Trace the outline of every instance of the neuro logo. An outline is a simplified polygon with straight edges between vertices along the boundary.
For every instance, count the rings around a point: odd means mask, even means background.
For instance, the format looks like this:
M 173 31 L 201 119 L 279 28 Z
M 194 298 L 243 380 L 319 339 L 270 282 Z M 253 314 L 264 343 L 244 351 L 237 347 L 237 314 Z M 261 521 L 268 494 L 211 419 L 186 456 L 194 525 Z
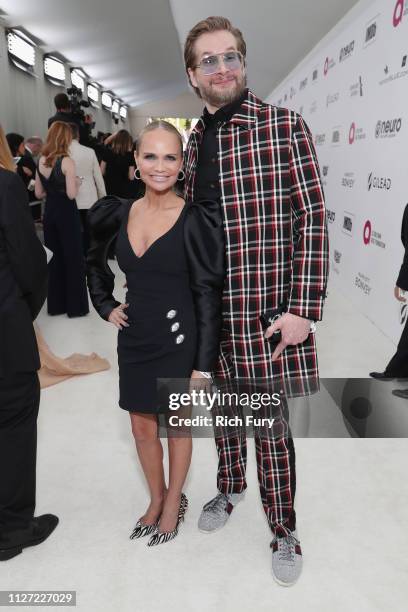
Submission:
M 394 10 L 393 15 L 393 26 L 397 28 L 400 24 L 403 18 L 404 14 L 404 0 L 397 0 Z
M 349 144 L 353 144 L 355 139 L 355 133 L 356 127 L 354 122 L 353 122 L 350 127 L 349 134 Z
M 329 223 L 333 223 L 335 222 L 335 218 L 336 214 L 335 211 L 332 211 L 328 209 L 326 209 L 326 218 L 328 222 Z
M 316 81 L 318 77 L 318 71 L 316 68 L 314 71 L 313 69 L 312 80 L 315 81 Z
M 323 176 L 325 176 L 326 177 L 328 173 L 329 167 L 330 166 L 326 165 L 322 167 Z
M 335 263 L 340 264 L 342 255 L 342 253 L 337 250 L 334 250 L 334 259 Z
M 402 123 L 402 118 L 394 118 L 396 119 L 381 121 L 383 120 L 378 120 L 376 124 L 375 133 L 375 138 L 395 137 L 401 129 Z
M 363 240 L 365 245 L 366 245 L 370 244 L 372 228 L 371 223 L 369 220 L 367 220 L 364 227 L 363 234 Z

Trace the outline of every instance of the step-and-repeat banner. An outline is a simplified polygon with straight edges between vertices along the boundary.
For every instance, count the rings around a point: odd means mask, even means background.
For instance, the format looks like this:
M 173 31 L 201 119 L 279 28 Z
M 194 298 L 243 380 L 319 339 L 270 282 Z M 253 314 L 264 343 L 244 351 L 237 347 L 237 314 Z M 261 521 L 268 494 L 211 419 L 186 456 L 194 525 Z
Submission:
M 330 280 L 379 328 L 396 343 L 399 339 L 408 310 L 392 296 L 404 252 L 401 242 L 401 223 L 404 209 L 408 201 L 408 0 L 377 0 L 355 21 L 313 53 L 266 99 L 270 103 L 295 110 L 304 117 L 312 132 L 320 165 L 326 200 L 328 225 L 330 236 Z M 347 334 L 347 320 L 343 331 Z

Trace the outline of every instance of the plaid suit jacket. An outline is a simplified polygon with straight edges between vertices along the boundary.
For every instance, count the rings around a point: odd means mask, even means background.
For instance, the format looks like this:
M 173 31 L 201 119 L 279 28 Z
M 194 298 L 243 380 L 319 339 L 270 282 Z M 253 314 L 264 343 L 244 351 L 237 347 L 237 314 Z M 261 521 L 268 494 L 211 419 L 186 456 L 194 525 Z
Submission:
M 277 380 L 288 385 L 292 395 L 303 395 L 318 389 L 318 370 L 314 333 L 302 345 L 288 346 L 277 361 L 271 362 L 272 349 L 265 340 L 259 318 L 260 314 L 285 304 L 288 312 L 310 319 L 321 320 L 328 273 L 328 243 L 324 202 L 317 159 L 310 131 L 301 116 L 292 111 L 268 105 L 249 92 L 237 114 L 218 128 L 218 154 L 221 201 L 226 243 L 226 277 L 223 296 L 223 322 L 220 356 L 216 375 L 223 377 Z M 195 172 L 200 145 L 205 127 L 201 117 L 191 134 L 185 154 L 185 196 L 188 201 L 194 201 Z

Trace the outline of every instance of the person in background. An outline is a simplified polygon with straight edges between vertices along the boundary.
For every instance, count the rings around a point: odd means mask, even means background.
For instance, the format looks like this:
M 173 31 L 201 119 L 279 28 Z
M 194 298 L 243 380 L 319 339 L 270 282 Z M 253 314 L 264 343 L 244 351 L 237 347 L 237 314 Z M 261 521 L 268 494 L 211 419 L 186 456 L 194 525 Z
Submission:
M 408 318 L 406 323 L 399 342 L 396 353 L 393 356 L 383 372 L 370 372 L 370 376 L 375 379 L 384 381 L 399 378 L 403 378 L 408 379 Z M 397 300 L 402 303 L 407 303 L 407 296 L 405 292 L 408 292 L 408 203 L 403 214 L 401 232 L 401 239 L 405 252 L 404 257 L 396 283 L 394 290 L 394 295 Z M 396 390 L 392 391 L 395 396 L 408 399 L 408 389 Z
M 25 154 L 35 160 L 37 159 L 41 152 L 43 145 L 43 140 L 37 136 L 33 136 L 26 139 L 25 144 Z
M 39 407 L 40 391 L 37 371 L 41 366 L 32 322 L 38 314 L 46 298 L 47 266 L 46 254 L 36 235 L 34 225 L 29 211 L 27 193 L 23 183 L 15 172 L 16 168 L 3 131 L 0 125 L 0 466 L 0 561 L 6 561 L 21 553 L 25 547 L 36 545 L 46 540 L 58 524 L 58 517 L 51 514 L 34 517 L 36 489 L 37 419 Z
M 105 182 L 107 194 L 125 198 L 132 197 L 131 186 L 134 180 L 135 166 L 132 137 L 128 131 L 123 129 L 109 136 L 104 143 L 105 146 L 101 163 L 101 169 Z
M 48 119 L 48 129 L 55 121 L 70 123 L 74 123 L 78 125 L 80 136 L 80 143 L 86 145 L 88 144 L 89 136 L 89 128 L 93 118 L 88 114 L 83 121 L 78 114 L 72 112 L 71 103 L 66 93 L 59 93 L 54 98 L 54 103 L 57 111 L 53 116 Z
M 36 135 L 25 140 L 25 152 L 23 158 L 23 164 L 32 171 L 33 177 L 31 180 L 31 186 L 28 193 L 31 211 L 34 221 L 41 221 L 42 209 L 41 204 L 31 204 L 36 201 L 35 188 L 36 161 L 41 151 L 43 144 L 43 142 L 41 138 Z
M 72 133 L 70 124 L 56 121 L 50 126 L 39 162 L 36 177 L 35 193 L 38 199 L 46 198 L 43 224 L 44 228 L 44 243 L 54 253 L 49 265 L 48 310 L 49 315 L 67 314 L 69 318 L 87 315 L 89 311 L 86 283 L 80 220 L 75 199 L 82 180 L 77 177 L 75 162 L 69 155 L 69 148 L 72 142 Z
M 76 202 L 81 221 L 83 233 L 83 243 L 85 257 L 89 247 L 89 230 L 87 218 L 88 211 L 95 202 L 106 195 L 105 185 L 95 152 L 93 149 L 84 146 L 79 143 L 79 130 L 77 124 L 70 124 L 72 131 L 73 140 L 69 148 L 69 154 L 75 163 L 77 176 L 80 177 L 81 181 L 76 198 Z
M 35 164 L 30 160 L 26 154 L 24 137 L 22 135 L 15 133 L 8 133 L 6 136 L 9 147 L 17 168 L 17 173 L 22 179 L 27 189 L 33 191 L 35 176 Z

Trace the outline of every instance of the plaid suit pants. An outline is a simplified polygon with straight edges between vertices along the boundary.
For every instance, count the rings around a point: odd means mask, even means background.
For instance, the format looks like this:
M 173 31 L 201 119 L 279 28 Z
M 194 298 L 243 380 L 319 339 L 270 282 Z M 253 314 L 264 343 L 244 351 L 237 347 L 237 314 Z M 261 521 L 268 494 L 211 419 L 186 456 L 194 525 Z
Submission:
M 245 409 L 237 402 L 215 407 L 213 415 L 215 440 L 219 459 L 217 478 L 217 489 L 224 494 L 241 493 L 246 489 L 247 440 L 246 415 L 252 414 L 259 424 L 254 423 L 253 432 L 255 443 L 258 481 L 262 504 L 272 532 L 279 536 L 283 536 L 296 528 L 296 514 L 294 508 L 294 501 L 296 488 L 295 449 L 288 422 L 289 416 L 287 400 L 282 396 L 280 405 L 275 407 L 268 406 L 255 411 Z M 254 387 L 250 383 L 249 388 L 240 385 L 237 394 L 241 397 L 243 393 L 250 394 L 254 392 Z M 231 383 L 218 384 L 218 390 L 222 393 L 231 393 Z M 228 424 L 216 425 L 216 415 L 228 418 Z M 273 427 L 260 421 L 273 418 Z

